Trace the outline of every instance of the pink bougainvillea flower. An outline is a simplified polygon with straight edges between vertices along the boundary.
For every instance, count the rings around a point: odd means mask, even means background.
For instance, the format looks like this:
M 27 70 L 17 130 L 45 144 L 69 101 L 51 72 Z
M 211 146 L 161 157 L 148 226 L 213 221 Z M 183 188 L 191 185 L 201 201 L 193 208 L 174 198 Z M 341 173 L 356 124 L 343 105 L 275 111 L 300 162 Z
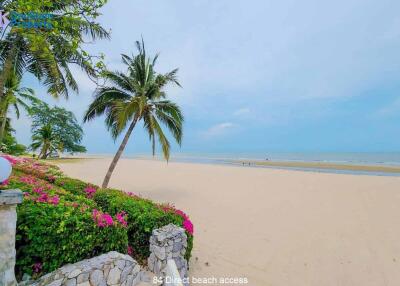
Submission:
M 168 212 L 172 212 L 182 217 L 183 218 L 183 222 L 182 225 L 187 232 L 192 235 L 193 235 L 194 229 L 194 227 L 187 214 L 182 211 L 177 209 L 172 205 L 159 205 L 159 206 L 163 211 Z
M 3 181 L 3 183 L 2 181 L 0 185 L 3 186 L 7 186 L 9 184 L 9 180 L 7 179 Z
M 38 273 L 41 272 L 42 268 L 42 263 L 38 262 L 36 263 L 32 266 L 32 268 L 34 273 Z
M 128 244 L 127 250 L 127 254 L 131 256 L 132 256 L 134 251 L 133 252 L 133 248 L 129 245 Z
M 57 195 L 48 199 L 48 202 L 54 205 L 58 205 L 60 200 L 60 199 Z
M 188 233 L 192 235 L 193 235 L 194 231 L 194 228 L 192 222 L 188 219 L 183 222 L 183 226 Z
M 175 213 L 179 215 L 186 220 L 190 219 L 189 218 L 183 211 L 179 210 L 175 210 Z
M 99 227 L 106 227 L 111 226 L 115 223 L 114 222 L 111 216 L 107 213 L 103 213 L 100 211 L 96 209 L 93 209 L 92 213 L 92 217 L 94 221 L 97 225 Z
M 102 216 L 101 212 L 96 209 L 93 209 L 92 213 L 92 217 L 94 221 L 97 225 L 99 227 L 105 227 L 105 225 L 101 218 Z
M 55 176 L 49 175 L 51 176 L 47 176 L 47 180 L 50 182 L 55 182 L 56 178 Z
M 36 183 L 36 179 L 34 177 L 27 175 L 29 176 L 26 176 L 20 177 L 20 182 L 28 184 L 32 184 L 31 185 Z
M 126 219 L 127 215 L 125 211 L 123 211 L 116 214 L 117 221 L 118 220 L 121 224 L 122 225 L 125 227 L 127 227 L 127 223 Z
M 12 165 L 14 165 L 18 163 L 18 160 L 16 158 L 9 155 L 2 155 L 2 157 L 9 161 L 11 164 Z
M 49 198 L 47 193 L 43 193 L 37 198 L 37 202 L 47 203 Z
M 104 213 L 102 216 L 102 218 L 105 222 L 107 226 L 109 226 L 113 225 L 114 222 L 112 217 L 108 213 Z
M 94 195 L 97 190 L 93 187 L 86 187 L 84 190 L 84 191 L 86 194 L 87 198 L 93 198 Z
M 0 156 L 6 159 L 13 165 L 20 164 L 24 163 L 28 161 L 28 159 L 24 158 L 15 157 L 7 154 Z
M 45 187 L 47 190 L 50 190 L 54 188 L 51 184 L 46 184 Z
M 27 192 L 23 192 L 23 195 L 24 199 L 29 200 L 31 200 L 32 199 L 29 193 Z
M 33 190 L 33 192 L 40 194 L 43 194 L 44 192 L 44 188 L 42 187 L 35 187 Z

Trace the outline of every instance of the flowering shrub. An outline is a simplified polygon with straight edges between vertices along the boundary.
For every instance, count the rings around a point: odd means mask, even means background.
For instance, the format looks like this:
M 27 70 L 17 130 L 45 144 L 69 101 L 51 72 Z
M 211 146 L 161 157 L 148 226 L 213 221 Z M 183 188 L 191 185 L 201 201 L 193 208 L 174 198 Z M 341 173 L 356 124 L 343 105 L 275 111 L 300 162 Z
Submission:
M 116 214 L 117 221 L 118 220 L 121 224 L 122 225 L 125 227 L 127 227 L 127 215 L 125 211 L 123 211 Z
M 21 158 L 5 155 L 4 157 L 13 164 L 13 172 L 9 180 L 0 184 L 0 189 L 21 189 L 24 193 L 24 199 L 22 204 L 18 206 L 17 236 L 16 241 L 17 256 L 16 273 L 19 278 L 25 273 L 31 274 L 34 278 L 54 270 L 67 263 L 72 263 L 113 250 L 128 254 L 141 261 L 145 261 L 149 254 L 149 239 L 153 229 L 172 223 L 182 227 L 186 230 L 188 237 L 188 248 L 185 258 L 189 259 L 193 243 L 193 224 L 185 213 L 169 205 L 159 205 L 149 200 L 141 198 L 133 193 L 124 193 L 118 190 L 108 189 L 100 189 L 96 186 L 82 181 L 64 176 L 57 167 L 45 164 L 32 159 Z
M 109 227 L 114 225 L 114 221 L 112 217 L 112 216 L 107 213 L 104 213 L 95 209 L 92 212 L 92 217 L 94 221 L 98 227 Z
M 166 212 L 171 212 L 176 214 L 182 217 L 183 221 L 182 225 L 188 234 L 193 235 L 194 231 L 194 228 L 192 223 L 188 215 L 182 211 L 177 209 L 174 209 L 176 208 L 172 206 L 167 204 L 168 205 L 161 205 L 160 207 Z
M 89 186 L 88 188 L 87 186 L 84 190 L 84 193 L 85 191 L 87 197 L 90 198 L 92 198 L 95 192 L 96 192 L 96 188 Z
M 63 203 L 54 204 L 50 203 L 43 203 L 25 199 L 22 204 L 18 206 L 18 215 L 16 245 L 17 252 L 16 267 L 17 276 L 21 277 L 22 273 L 27 273 L 38 276 L 44 273 L 51 272 L 65 264 L 72 263 L 104 253 L 115 250 L 123 253 L 126 252 L 128 246 L 126 229 L 117 223 L 107 227 L 100 227 L 93 222 L 92 213 L 89 208 L 76 208 L 67 204 Z M 40 262 L 41 268 L 37 267 Z
M 62 188 L 71 193 L 76 195 L 80 195 L 89 197 L 89 195 L 92 196 L 96 190 L 96 187 L 80 180 L 62 176 L 55 179 L 54 184 Z
M 186 257 L 189 260 L 192 247 L 193 235 L 193 226 L 186 214 L 168 205 L 164 206 L 160 206 L 151 201 L 139 197 L 135 195 L 124 193 L 118 190 L 112 189 L 98 189 L 94 194 L 93 199 L 101 209 L 111 214 L 114 214 L 118 217 L 122 212 L 127 215 L 126 220 L 127 224 L 129 245 L 135 245 L 135 258 L 141 260 L 145 259 L 150 255 L 149 248 L 149 240 L 153 229 L 159 228 L 168 224 L 172 223 L 185 228 L 188 236 L 188 247 Z
M 25 158 L 23 158 L 15 157 L 10 155 L 4 154 L 6 155 L 2 155 L 2 157 L 8 160 L 13 166 L 17 164 L 18 163 L 23 163 L 25 160 Z
M 23 171 L 23 173 L 32 175 L 37 178 L 44 179 L 50 182 L 54 182 L 56 178 L 62 176 L 62 172 L 60 171 L 58 167 L 51 165 L 42 163 L 34 159 L 28 158 L 23 158 L 15 157 L 8 155 L 1 156 L 5 158 L 13 165 L 13 170 Z

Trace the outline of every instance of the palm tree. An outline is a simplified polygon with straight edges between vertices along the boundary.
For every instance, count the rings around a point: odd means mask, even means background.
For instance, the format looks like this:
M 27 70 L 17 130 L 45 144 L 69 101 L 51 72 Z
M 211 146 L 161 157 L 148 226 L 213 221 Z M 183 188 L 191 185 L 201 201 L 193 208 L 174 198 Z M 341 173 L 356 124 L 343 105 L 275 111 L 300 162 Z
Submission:
M 59 146 L 59 142 L 53 131 L 52 127 L 50 124 L 46 124 L 41 128 L 37 130 L 33 133 L 32 138 L 33 143 L 31 144 L 31 148 L 34 152 L 35 151 L 40 148 L 41 148 L 41 150 L 39 154 L 39 159 L 45 159 L 53 152 L 57 151 L 57 147 Z
M 103 189 L 107 187 L 113 171 L 125 148 L 129 138 L 134 128 L 138 122 L 142 120 L 146 131 L 152 144 L 153 156 L 155 152 L 155 138 L 157 137 L 165 159 L 169 160 L 170 144 L 162 128 L 160 123 L 164 124 L 171 133 L 176 142 L 180 145 L 182 140 L 182 132 L 183 116 L 179 107 L 174 103 L 166 99 L 167 95 L 164 90 L 167 84 L 172 83 L 180 86 L 176 76 L 178 69 L 175 69 L 168 73 L 164 74 L 155 73 L 154 67 L 158 56 L 152 58 L 147 58 L 143 40 L 136 43 L 138 51 L 138 55 L 130 57 L 126 55 L 122 55 L 122 61 L 127 67 L 127 73 L 115 72 L 107 71 L 104 76 L 112 85 L 98 88 L 95 93 L 95 99 L 90 105 L 84 116 L 84 122 L 91 120 L 97 116 L 106 115 L 105 122 L 108 129 L 111 133 L 114 140 L 120 135 L 125 128 L 129 125 L 121 144 L 110 165 L 102 185 Z
M 98 15 L 97 10 L 104 4 L 94 5 L 87 3 L 87 7 L 80 1 L 52 1 L 51 5 L 42 5 L 38 2 L 33 7 L 40 9 L 40 12 L 49 13 L 55 17 L 51 20 L 58 29 L 25 29 L 17 27 L 10 27 L 8 32 L 3 31 L 3 35 L 0 41 L 0 95 L 4 93 L 5 83 L 11 74 L 16 74 L 20 77 L 27 72 L 39 79 L 48 89 L 48 93 L 56 97 L 60 95 L 68 97 L 68 89 L 78 92 L 78 86 L 70 69 L 70 65 L 74 64 L 84 70 L 89 77 L 93 78 L 97 76 L 96 68 L 91 63 L 92 57 L 80 48 L 81 44 L 99 39 L 109 39 L 109 33 L 94 20 Z M 25 12 L 18 1 L 6 1 L 3 5 L 4 10 Z
M 20 87 L 20 80 L 15 74 L 9 78 L 5 85 L 4 95 L 0 97 L 0 144 L 4 137 L 7 120 L 7 115 L 11 106 L 14 108 L 17 117 L 18 119 L 20 115 L 20 111 L 19 107 L 23 107 L 27 112 L 30 106 L 30 103 L 37 103 L 41 101 L 35 97 L 34 92 L 32 89 L 24 87 Z
M 0 94 L 3 92 L 5 83 L 10 75 L 14 73 L 21 77 L 26 72 L 30 73 L 42 82 L 47 88 L 48 93 L 55 97 L 61 95 L 67 98 L 69 94 L 68 88 L 78 93 L 78 86 L 70 69 L 70 64 L 75 64 L 85 71 L 88 76 L 92 78 L 96 77 L 96 71 L 91 65 L 86 56 L 72 48 L 72 44 L 68 39 L 69 35 L 57 37 L 53 37 L 43 33 L 39 33 L 33 29 L 23 29 L 23 31 L 18 30 L 8 33 L 5 40 L 0 41 Z M 96 27 L 91 31 L 87 28 L 87 33 L 92 33 L 94 38 L 109 38 L 108 33 Z M 85 30 L 85 27 L 78 27 L 77 30 Z

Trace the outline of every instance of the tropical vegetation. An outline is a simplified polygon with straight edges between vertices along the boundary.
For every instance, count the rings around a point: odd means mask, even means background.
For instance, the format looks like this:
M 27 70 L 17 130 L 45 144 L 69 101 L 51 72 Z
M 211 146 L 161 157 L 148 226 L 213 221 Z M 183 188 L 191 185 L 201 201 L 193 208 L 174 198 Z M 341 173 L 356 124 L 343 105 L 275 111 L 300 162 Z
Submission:
M 157 204 L 132 193 L 125 193 L 118 190 L 102 189 L 95 185 L 67 177 L 55 166 L 43 163 L 39 160 L 4 155 L 13 165 L 13 173 L 9 179 L 1 184 L 0 189 L 13 189 L 18 188 L 24 192 L 23 203 L 17 207 L 18 214 L 16 244 L 17 257 L 16 268 L 16 273 L 19 280 L 25 272 L 35 278 L 52 271 L 68 263 L 73 263 L 113 250 L 128 254 L 145 264 L 149 253 L 149 239 L 153 229 L 172 223 L 184 228 L 188 236 L 188 246 L 186 258 L 190 257 L 193 240 L 193 226 L 188 216 L 183 212 L 170 205 Z
M 127 144 L 133 130 L 139 121 L 143 121 L 144 127 L 148 135 L 152 145 L 154 155 L 156 138 L 161 146 L 164 157 L 168 160 L 170 152 L 170 143 L 161 125 L 166 126 L 178 144 L 181 144 L 182 138 L 182 126 L 184 118 L 178 105 L 167 99 L 165 88 L 170 83 L 180 86 L 177 77 L 178 68 L 164 74 L 156 73 L 155 67 L 158 55 L 153 58 L 147 57 L 143 40 L 140 42 L 135 42 L 139 53 L 135 56 L 122 55 L 122 61 L 127 67 L 126 72 L 110 71 L 105 71 L 103 76 L 110 85 L 99 87 L 95 93 L 95 99 L 90 105 L 84 117 L 84 121 L 88 121 L 105 114 L 105 123 L 113 138 L 115 139 L 128 127 L 121 144 L 110 165 L 102 185 L 103 188 L 107 187 L 113 171 Z
M 23 17 L 17 20 L 21 25 L 10 25 L 1 30 L 0 49 L 0 151 L 7 154 L 20 155 L 26 152 L 26 147 L 17 142 L 9 115 L 13 108 L 18 119 L 21 107 L 26 111 L 32 122 L 31 128 L 32 138 L 31 150 L 39 153 L 38 159 L 2 155 L 14 165 L 11 177 L 0 185 L 0 190 L 19 189 L 24 192 L 24 199 L 17 209 L 18 214 L 16 244 L 17 257 L 16 272 L 18 279 L 26 272 L 34 279 L 63 265 L 75 262 L 113 250 L 125 253 L 144 263 L 149 254 L 149 239 L 153 229 L 172 223 L 185 228 L 188 238 L 186 258 L 190 258 L 193 242 L 193 224 L 185 213 L 167 204 L 158 204 L 133 194 L 107 188 L 111 175 L 123 152 L 135 127 L 141 121 L 149 137 L 154 155 L 157 141 L 161 147 L 164 158 L 169 161 L 171 143 L 168 134 L 180 145 L 182 141 L 183 115 L 179 106 L 167 98 L 166 88 L 169 84 L 180 85 L 177 79 L 177 68 L 165 74 L 155 72 L 158 55 L 151 57 L 147 55 L 143 40 L 136 43 L 138 54 L 130 56 L 123 54 L 122 61 L 126 67 L 125 72 L 111 71 L 105 68 L 103 55 L 92 55 L 84 49 L 85 44 L 100 39 L 108 39 L 110 35 L 97 21 L 99 11 L 105 4 L 107 0 L 6 0 L 1 3 L 4 10 L 22 14 L 33 12 L 39 14 L 43 13 L 52 15 L 50 27 L 24 28 L 25 21 L 32 21 Z M 86 148 L 82 146 L 83 130 L 72 112 L 60 107 L 52 107 L 37 98 L 32 89 L 20 85 L 26 73 L 34 77 L 47 88 L 47 93 L 56 98 L 61 97 L 68 98 L 70 91 L 78 92 L 78 85 L 70 68 L 75 65 L 97 84 L 94 99 L 84 115 L 84 123 L 105 114 L 105 123 L 115 141 L 125 131 L 122 142 L 112 161 L 101 187 L 65 176 L 56 166 L 45 164 L 42 160 L 65 152 L 72 153 L 85 152 Z M 99 84 L 100 78 L 105 84 Z
M 32 121 L 31 129 L 32 133 L 32 141 L 31 148 L 35 151 L 40 149 L 39 158 L 45 159 L 52 154 L 57 154 L 59 155 L 65 152 L 72 153 L 81 153 L 86 152 L 86 148 L 80 144 L 83 137 L 83 131 L 74 114 L 61 107 L 52 107 L 42 102 L 33 105 L 28 111 Z
M 9 77 L 15 74 L 20 78 L 26 73 L 30 73 L 42 82 L 48 88 L 48 93 L 56 97 L 61 96 L 68 97 L 68 89 L 78 92 L 78 86 L 71 71 L 70 66 L 75 65 L 85 71 L 87 75 L 93 78 L 97 78 L 97 72 L 102 66 L 101 57 L 93 56 L 83 49 L 83 44 L 99 39 L 109 39 L 109 34 L 96 20 L 99 15 L 99 9 L 104 6 L 107 0 L 19 0 L 17 1 L 2 1 L 2 9 L 13 12 L 14 14 L 39 13 L 51 14 L 51 28 L 40 28 L 36 29 L 10 25 L 3 30 L 0 45 L 0 95 L 4 93 L 5 83 Z M 29 19 L 20 19 L 17 21 L 32 21 Z
M 4 94 L 0 98 L 0 143 L 4 139 L 8 117 L 7 117 L 10 107 L 13 107 L 17 118 L 17 120 L 20 116 L 20 107 L 28 111 L 32 104 L 41 102 L 37 97 L 36 99 L 33 89 L 25 87 L 20 87 L 21 79 L 14 75 L 8 78 L 5 85 Z
M 10 120 L 11 119 L 7 118 L 4 137 L 2 142 L 0 144 L 0 152 L 1 152 L 14 155 L 21 155 L 26 153 L 27 149 L 25 145 L 18 143 L 13 133 L 15 133 L 15 130 L 11 128 L 10 124 Z
M 110 35 L 97 21 L 100 9 L 106 4 L 107 0 L 17 0 L 6 0 L 1 2 L 1 9 L 8 12 L 12 22 L 1 29 L 0 50 L 0 150 L 16 154 L 22 152 L 22 145 L 17 143 L 11 132 L 5 131 L 5 125 L 11 123 L 7 116 L 9 106 L 16 107 L 17 117 L 19 116 L 19 107 L 25 107 L 34 101 L 34 95 L 31 89 L 18 87 L 20 82 L 25 74 L 30 74 L 37 78 L 47 89 L 48 93 L 54 97 L 62 96 L 68 98 L 70 90 L 78 93 L 78 85 L 71 70 L 71 66 L 77 66 L 95 82 L 104 67 L 102 54 L 96 55 L 90 54 L 84 49 L 84 45 L 99 39 L 109 39 Z M 50 23 L 45 27 L 32 28 L 31 22 L 40 20 L 23 16 L 33 14 L 38 15 L 49 15 L 53 17 L 46 18 Z M 77 150 L 81 146 L 75 146 L 69 145 L 61 148 L 74 152 L 82 152 L 83 149 Z

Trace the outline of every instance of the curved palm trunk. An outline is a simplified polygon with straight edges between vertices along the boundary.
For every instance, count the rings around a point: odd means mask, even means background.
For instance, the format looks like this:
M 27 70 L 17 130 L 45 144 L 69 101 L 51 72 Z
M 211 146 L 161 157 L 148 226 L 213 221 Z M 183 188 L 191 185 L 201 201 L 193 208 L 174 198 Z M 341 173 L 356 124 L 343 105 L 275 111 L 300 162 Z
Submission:
M 8 106 L 6 105 L 0 116 L 1 120 L 0 131 L 0 143 L 2 143 L 5 135 L 5 129 L 7 121 L 7 114 Z
M 6 118 L 5 116 L 3 117 L 2 118 L 0 129 L 0 143 L 2 143 L 4 138 L 5 132 L 6 122 Z
M 49 143 L 45 141 L 43 144 L 42 148 L 38 157 L 40 158 L 38 159 L 47 159 L 48 153 L 47 155 L 49 148 Z
M 102 184 L 102 188 L 107 188 L 109 182 L 112 174 L 116 166 L 116 165 L 120 158 L 125 148 L 129 138 L 136 124 L 138 119 L 136 118 L 135 118 L 130 125 L 119 148 L 112 161 Z
M 12 59 L 16 52 L 14 47 L 13 46 L 5 61 L 3 68 L 4 69 L 0 71 L 0 96 L 2 96 L 4 95 L 5 83 L 12 70 L 12 63 L 13 65 Z

